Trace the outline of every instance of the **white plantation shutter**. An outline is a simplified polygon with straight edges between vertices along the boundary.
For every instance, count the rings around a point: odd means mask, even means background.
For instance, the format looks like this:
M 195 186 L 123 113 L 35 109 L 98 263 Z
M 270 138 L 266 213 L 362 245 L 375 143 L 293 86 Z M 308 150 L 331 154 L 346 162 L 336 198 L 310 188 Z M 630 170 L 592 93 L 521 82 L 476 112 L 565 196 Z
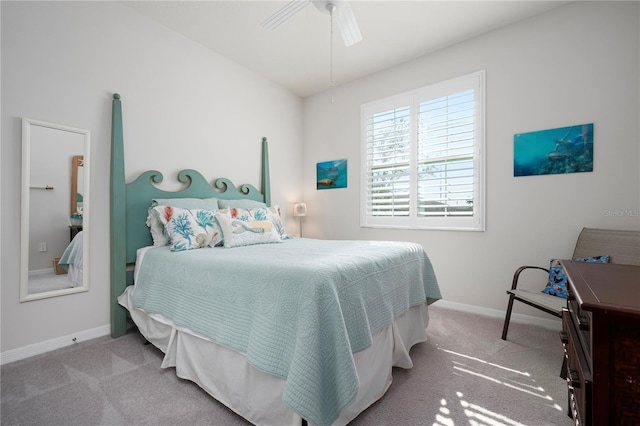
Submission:
M 475 107 L 473 90 L 465 90 L 453 94 L 421 102 L 418 108 L 419 131 L 417 136 L 418 142 L 418 179 L 417 183 L 419 216 L 434 216 L 473 215 L 474 183 L 474 129 Z
M 362 183 L 361 226 L 478 230 L 484 230 L 484 72 L 479 72 L 362 106 L 363 133 L 362 152 Z
M 366 202 L 366 207 L 368 214 L 376 216 L 408 216 L 410 203 L 410 109 L 408 105 L 372 114 L 368 117 L 366 137 L 367 141 L 366 160 L 369 167 L 366 183 L 368 196 Z

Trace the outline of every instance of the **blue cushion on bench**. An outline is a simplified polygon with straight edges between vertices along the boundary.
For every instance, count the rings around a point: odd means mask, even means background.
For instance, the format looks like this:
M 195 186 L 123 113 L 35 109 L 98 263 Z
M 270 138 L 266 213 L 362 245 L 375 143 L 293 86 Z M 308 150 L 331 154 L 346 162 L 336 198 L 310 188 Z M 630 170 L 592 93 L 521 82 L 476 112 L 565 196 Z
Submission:
M 551 295 L 565 298 L 567 297 L 566 290 L 566 286 L 567 276 L 560 262 L 560 259 L 552 259 L 550 263 L 549 272 L 549 279 L 543 292 Z M 608 263 L 610 258 L 608 255 L 602 255 L 593 257 L 573 259 L 575 261 L 601 263 Z

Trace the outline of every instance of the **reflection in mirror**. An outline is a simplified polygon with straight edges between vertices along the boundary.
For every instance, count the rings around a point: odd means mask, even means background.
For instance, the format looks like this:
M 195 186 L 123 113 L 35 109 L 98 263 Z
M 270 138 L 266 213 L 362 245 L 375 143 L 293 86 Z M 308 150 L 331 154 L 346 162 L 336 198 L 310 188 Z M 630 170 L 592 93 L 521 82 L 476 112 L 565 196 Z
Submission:
M 89 215 L 89 163 L 90 131 L 48 122 L 22 118 L 22 155 L 21 252 L 20 301 L 28 301 L 74 293 L 88 291 L 89 243 L 88 223 Z
M 70 214 L 73 218 L 74 215 L 79 216 L 76 218 L 82 220 L 83 204 L 83 176 L 84 172 L 83 163 L 83 155 L 77 155 L 72 157 L 71 170 L 71 180 L 70 203 Z

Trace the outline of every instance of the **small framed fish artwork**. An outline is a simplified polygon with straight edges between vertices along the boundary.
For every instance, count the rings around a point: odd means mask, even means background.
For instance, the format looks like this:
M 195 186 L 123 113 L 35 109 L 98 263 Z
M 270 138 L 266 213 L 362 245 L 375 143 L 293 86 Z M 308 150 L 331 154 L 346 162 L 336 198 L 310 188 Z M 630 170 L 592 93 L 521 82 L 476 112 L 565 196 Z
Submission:
M 594 127 L 592 123 L 518 134 L 514 135 L 514 177 L 523 176 L 588 172 L 593 172 Z
M 328 189 L 343 188 L 347 187 L 347 159 L 337 160 L 317 163 L 317 178 L 316 182 L 317 186 L 317 190 Z

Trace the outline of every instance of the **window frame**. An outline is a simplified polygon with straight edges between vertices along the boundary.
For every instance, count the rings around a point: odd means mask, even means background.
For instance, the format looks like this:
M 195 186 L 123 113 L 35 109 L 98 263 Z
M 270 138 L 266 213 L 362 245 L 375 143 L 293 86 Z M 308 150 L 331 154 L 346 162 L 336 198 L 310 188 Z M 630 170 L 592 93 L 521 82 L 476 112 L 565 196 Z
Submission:
M 485 166 L 486 162 L 485 145 L 486 110 L 485 97 L 485 71 L 482 70 L 367 103 L 361 105 L 361 165 L 360 226 L 376 228 L 454 230 L 473 231 L 486 231 L 486 204 L 485 199 L 486 187 Z M 420 103 L 457 93 L 471 88 L 474 92 L 473 151 L 473 214 L 468 216 L 438 216 L 418 217 L 418 116 Z M 391 111 L 403 107 L 409 107 L 409 181 L 409 212 L 407 216 L 376 216 L 368 214 L 368 202 L 371 197 L 368 191 L 371 168 L 368 163 L 368 119 L 375 114 Z

